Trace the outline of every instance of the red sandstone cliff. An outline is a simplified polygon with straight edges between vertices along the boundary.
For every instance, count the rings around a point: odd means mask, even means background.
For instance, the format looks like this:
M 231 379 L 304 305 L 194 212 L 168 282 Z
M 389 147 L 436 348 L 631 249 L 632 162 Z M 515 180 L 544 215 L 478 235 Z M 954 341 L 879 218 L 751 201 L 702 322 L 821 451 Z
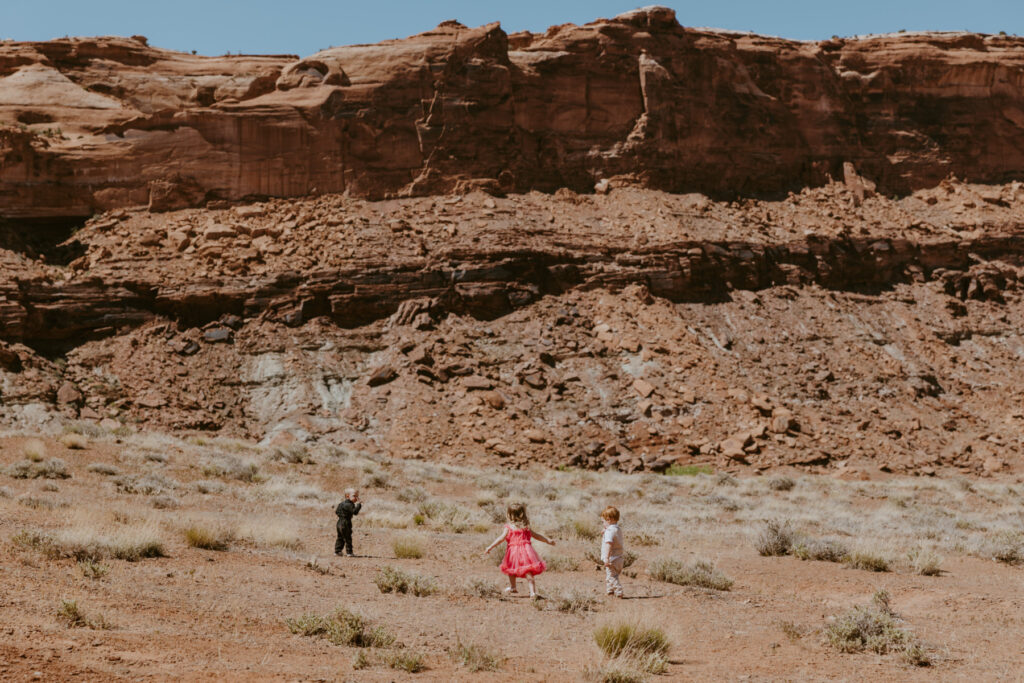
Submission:
M 582 26 L 557 26 L 542 34 L 505 34 L 496 23 L 471 30 L 452 21 L 409 39 L 329 49 L 298 61 L 292 56 L 195 56 L 148 47 L 143 39 L 97 38 L 0 45 L 0 214 L 9 217 L 78 216 L 119 206 L 149 203 L 157 209 L 202 205 L 206 200 L 344 192 L 366 197 L 427 194 L 474 186 L 494 191 L 590 189 L 601 177 L 671 191 L 699 191 L 713 195 L 764 194 L 821 184 L 850 161 L 889 194 L 931 186 L 951 173 L 975 182 L 1001 183 L 1024 176 L 1024 38 L 928 33 L 803 43 L 754 35 L 683 28 L 669 9 L 647 8 Z

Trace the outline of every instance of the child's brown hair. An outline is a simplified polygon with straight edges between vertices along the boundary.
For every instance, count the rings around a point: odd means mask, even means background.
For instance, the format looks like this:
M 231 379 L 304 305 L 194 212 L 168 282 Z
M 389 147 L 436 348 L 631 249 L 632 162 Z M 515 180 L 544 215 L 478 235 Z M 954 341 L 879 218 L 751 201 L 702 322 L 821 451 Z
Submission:
M 619 521 L 620 515 L 618 509 L 613 506 L 607 506 L 601 514 L 602 518 L 614 524 Z
M 512 523 L 519 528 L 525 528 L 529 527 L 529 520 L 527 514 L 525 505 L 521 503 L 510 503 L 506 509 L 506 514 L 508 521 Z

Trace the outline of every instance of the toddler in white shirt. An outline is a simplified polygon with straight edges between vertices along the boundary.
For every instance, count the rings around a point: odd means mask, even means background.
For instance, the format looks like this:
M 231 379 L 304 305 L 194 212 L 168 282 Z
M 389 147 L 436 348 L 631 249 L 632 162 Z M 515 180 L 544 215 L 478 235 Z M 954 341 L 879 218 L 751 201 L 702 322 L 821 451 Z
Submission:
M 606 573 L 606 590 L 608 595 L 613 595 L 619 598 L 623 598 L 623 589 L 619 580 L 624 564 L 624 551 L 623 536 L 618 525 L 620 514 L 616 507 L 608 506 L 601 514 L 604 527 L 601 552 L 601 557 Z

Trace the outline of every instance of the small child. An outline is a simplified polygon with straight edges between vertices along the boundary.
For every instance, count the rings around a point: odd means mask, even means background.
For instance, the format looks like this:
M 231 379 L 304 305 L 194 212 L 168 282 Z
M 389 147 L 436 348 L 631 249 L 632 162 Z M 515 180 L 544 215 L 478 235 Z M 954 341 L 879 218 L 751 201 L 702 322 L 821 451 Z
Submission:
M 618 525 L 620 514 L 616 507 L 609 506 L 601 513 L 604 529 L 601 552 L 601 558 L 606 571 L 606 593 L 619 598 L 623 598 L 623 589 L 619 578 L 624 566 L 624 549 L 623 536 Z
M 335 554 L 341 556 L 346 549 L 349 557 L 353 556 L 352 527 L 352 519 L 361 509 L 361 502 L 359 502 L 359 493 L 356 489 L 350 488 L 345 490 L 345 499 L 336 507 L 336 513 L 338 517 L 337 528 L 337 537 L 335 547 Z
M 554 542 L 541 534 L 531 530 L 525 506 L 520 503 L 507 505 L 506 514 L 509 523 L 505 525 L 502 535 L 489 545 L 483 554 L 487 554 L 502 541 L 507 541 L 506 552 L 499 569 L 508 576 L 510 585 L 505 589 L 506 593 L 517 594 L 517 578 L 526 578 L 529 584 L 531 598 L 538 598 L 534 578 L 545 570 L 547 566 L 532 547 L 531 538 L 535 538 L 554 547 Z

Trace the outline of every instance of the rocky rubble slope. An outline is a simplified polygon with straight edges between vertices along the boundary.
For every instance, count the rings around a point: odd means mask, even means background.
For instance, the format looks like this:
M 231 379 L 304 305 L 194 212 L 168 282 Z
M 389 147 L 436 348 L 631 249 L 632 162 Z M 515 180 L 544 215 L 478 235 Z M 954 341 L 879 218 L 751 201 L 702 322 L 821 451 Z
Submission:
M 309 56 L 197 56 L 149 47 L 144 38 L 76 38 L 37 43 L 0 42 L 0 216 L 23 219 L 85 217 L 102 210 L 148 203 L 156 211 L 251 197 L 292 197 L 334 192 L 375 199 L 484 189 L 498 194 L 629 185 L 720 197 L 777 195 L 841 178 L 848 161 L 889 195 L 931 187 L 951 174 L 981 183 L 1006 183 L 1024 174 L 1024 39 L 1001 35 L 922 33 L 804 42 L 680 26 L 672 9 L 650 7 L 588 24 L 555 26 L 542 33 L 507 34 L 496 24 L 471 29 L 452 21 L 408 39 L 328 49 Z
M 61 266 L 22 250 L 0 250 L 0 412 L 8 422 L 40 421 L 55 411 L 115 428 L 134 423 L 238 435 L 278 444 L 322 440 L 414 458 L 460 458 L 518 466 L 531 462 L 632 471 L 705 463 L 727 469 L 796 466 L 869 476 L 885 471 L 999 473 L 1021 467 L 1022 310 L 1021 306 L 1023 189 L 1019 183 L 995 186 L 948 181 L 897 200 L 876 195 L 852 168 L 846 180 L 771 201 L 721 201 L 624 187 L 595 195 L 529 193 L 502 198 L 479 193 L 371 202 L 338 195 L 158 213 L 118 209 L 92 218 L 62 249 L 78 257 Z

